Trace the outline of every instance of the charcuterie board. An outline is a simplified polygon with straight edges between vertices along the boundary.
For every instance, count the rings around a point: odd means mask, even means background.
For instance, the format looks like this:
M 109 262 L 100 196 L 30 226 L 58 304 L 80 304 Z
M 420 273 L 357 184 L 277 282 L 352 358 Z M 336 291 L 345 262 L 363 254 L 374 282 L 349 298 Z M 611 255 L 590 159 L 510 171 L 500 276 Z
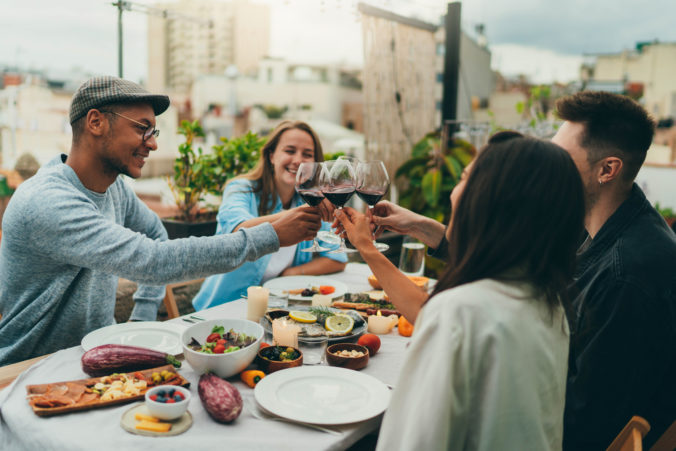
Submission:
M 190 385 L 189 381 L 179 374 L 171 364 L 159 367 L 130 373 L 119 374 L 69 381 L 26 386 L 27 399 L 35 414 L 39 416 L 50 416 L 123 404 L 143 399 L 146 391 L 154 385 L 180 385 L 186 387 Z M 153 382 L 152 373 L 162 374 L 163 371 L 168 376 L 159 383 Z

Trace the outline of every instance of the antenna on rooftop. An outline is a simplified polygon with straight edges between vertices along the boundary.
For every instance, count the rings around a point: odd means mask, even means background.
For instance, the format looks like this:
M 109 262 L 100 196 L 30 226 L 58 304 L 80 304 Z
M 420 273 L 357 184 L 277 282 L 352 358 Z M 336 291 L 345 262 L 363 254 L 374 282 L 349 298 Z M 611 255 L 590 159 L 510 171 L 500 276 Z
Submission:
M 158 8 L 142 4 L 129 1 L 118 0 L 118 1 L 110 4 L 118 8 L 118 76 L 123 79 L 123 30 L 122 19 L 124 11 L 135 12 L 161 17 L 167 20 L 178 19 L 199 23 L 213 28 L 213 22 L 199 17 L 186 15 L 167 9 Z

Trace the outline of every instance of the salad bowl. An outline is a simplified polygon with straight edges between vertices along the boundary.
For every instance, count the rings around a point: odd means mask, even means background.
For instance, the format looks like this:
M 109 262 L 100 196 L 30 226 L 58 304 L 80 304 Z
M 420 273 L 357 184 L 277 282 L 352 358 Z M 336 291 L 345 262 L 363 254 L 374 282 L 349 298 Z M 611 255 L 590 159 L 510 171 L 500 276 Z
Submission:
M 202 374 L 206 372 L 212 372 L 222 378 L 230 377 L 244 370 L 256 358 L 264 332 L 263 328 L 259 324 L 245 319 L 225 318 L 209 320 L 197 323 L 187 328 L 183 333 L 181 339 L 185 359 L 198 374 Z M 221 339 L 226 341 L 223 345 L 225 349 L 222 353 L 214 340 L 206 340 L 213 334 L 222 331 Z

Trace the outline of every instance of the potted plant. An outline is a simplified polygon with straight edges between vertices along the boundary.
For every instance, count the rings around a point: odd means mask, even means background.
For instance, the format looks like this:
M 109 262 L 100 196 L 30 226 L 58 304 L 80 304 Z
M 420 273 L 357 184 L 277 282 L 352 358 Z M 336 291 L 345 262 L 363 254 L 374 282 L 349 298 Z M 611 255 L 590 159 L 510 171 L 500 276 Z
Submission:
M 676 221 L 676 214 L 672 208 L 664 208 L 660 206 L 659 202 L 656 202 L 654 207 L 663 217 L 669 226 L 673 228 Z
M 179 133 L 185 136 L 185 142 L 179 145 L 179 155 L 174 162 L 174 173 L 168 180 L 179 214 L 175 217 L 162 219 L 170 238 L 213 235 L 216 229 L 216 216 L 218 205 L 205 205 L 205 198 L 208 194 L 220 196 L 228 179 L 253 167 L 258 159 L 259 152 L 265 140 L 250 132 L 241 137 L 230 139 L 224 137 L 220 138 L 220 144 L 213 146 L 211 153 L 204 153 L 201 147 L 196 147 L 195 139 L 205 136 L 204 132 L 198 120 L 192 122 L 183 120 L 179 128 Z
M 405 178 L 406 184 L 399 197 L 399 204 L 415 212 L 429 217 L 441 222 L 448 222 L 450 215 L 450 210 L 448 201 L 451 191 L 459 181 L 463 169 L 474 158 L 476 151 L 470 143 L 461 139 L 451 138 L 447 146 L 443 146 L 440 132 L 434 132 L 428 134 L 413 146 L 411 158 L 402 164 L 395 173 L 395 178 Z
M 405 185 L 399 197 L 399 204 L 415 212 L 447 224 L 450 217 L 450 209 L 449 199 L 451 191 L 458 183 L 463 170 L 472 160 L 476 154 L 476 149 L 469 142 L 456 138 L 450 138 L 445 146 L 442 133 L 437 131 L 428 134 L 413 146 L 410 159 L 404 162 L 397 170 L 395 174 L 395 179 L 405 179 Z M 430 271 L 438 273 L 443 267 L 443 262 L 429 258 L 426 261 L 426 266 Z

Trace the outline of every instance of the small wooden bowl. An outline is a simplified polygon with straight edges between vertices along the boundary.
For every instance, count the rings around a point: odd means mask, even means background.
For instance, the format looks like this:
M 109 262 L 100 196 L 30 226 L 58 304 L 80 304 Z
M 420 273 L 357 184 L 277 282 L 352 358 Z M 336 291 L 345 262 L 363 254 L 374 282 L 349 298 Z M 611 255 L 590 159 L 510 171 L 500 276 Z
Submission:
M 275 346 L 268 346 L 270 347 L 261 348 L 258 353 L 256 359 L 256 363 L 260 370 L 261 370 L 267 374 L 280 370 L 295 367 L 302 366 L 303 360 L 302 352 L 298 348 L 293 348 L 300 354 L 297 359 L 290 361 L 282 361 L 270 360 L 268 357 Z
M 329 346 L 326 351 L 326 355 L 327 363 L 332 366 L 342 367 L 348 369 L 359 370 L 367 366 L 369 359 L 369 350 L 364 346 L 352 343 L 338 343 Z M 363 352 L 365 355 L 358 357 L 347 357 L 333 354 L 343 350 L 351 351 L 353 350 Z

